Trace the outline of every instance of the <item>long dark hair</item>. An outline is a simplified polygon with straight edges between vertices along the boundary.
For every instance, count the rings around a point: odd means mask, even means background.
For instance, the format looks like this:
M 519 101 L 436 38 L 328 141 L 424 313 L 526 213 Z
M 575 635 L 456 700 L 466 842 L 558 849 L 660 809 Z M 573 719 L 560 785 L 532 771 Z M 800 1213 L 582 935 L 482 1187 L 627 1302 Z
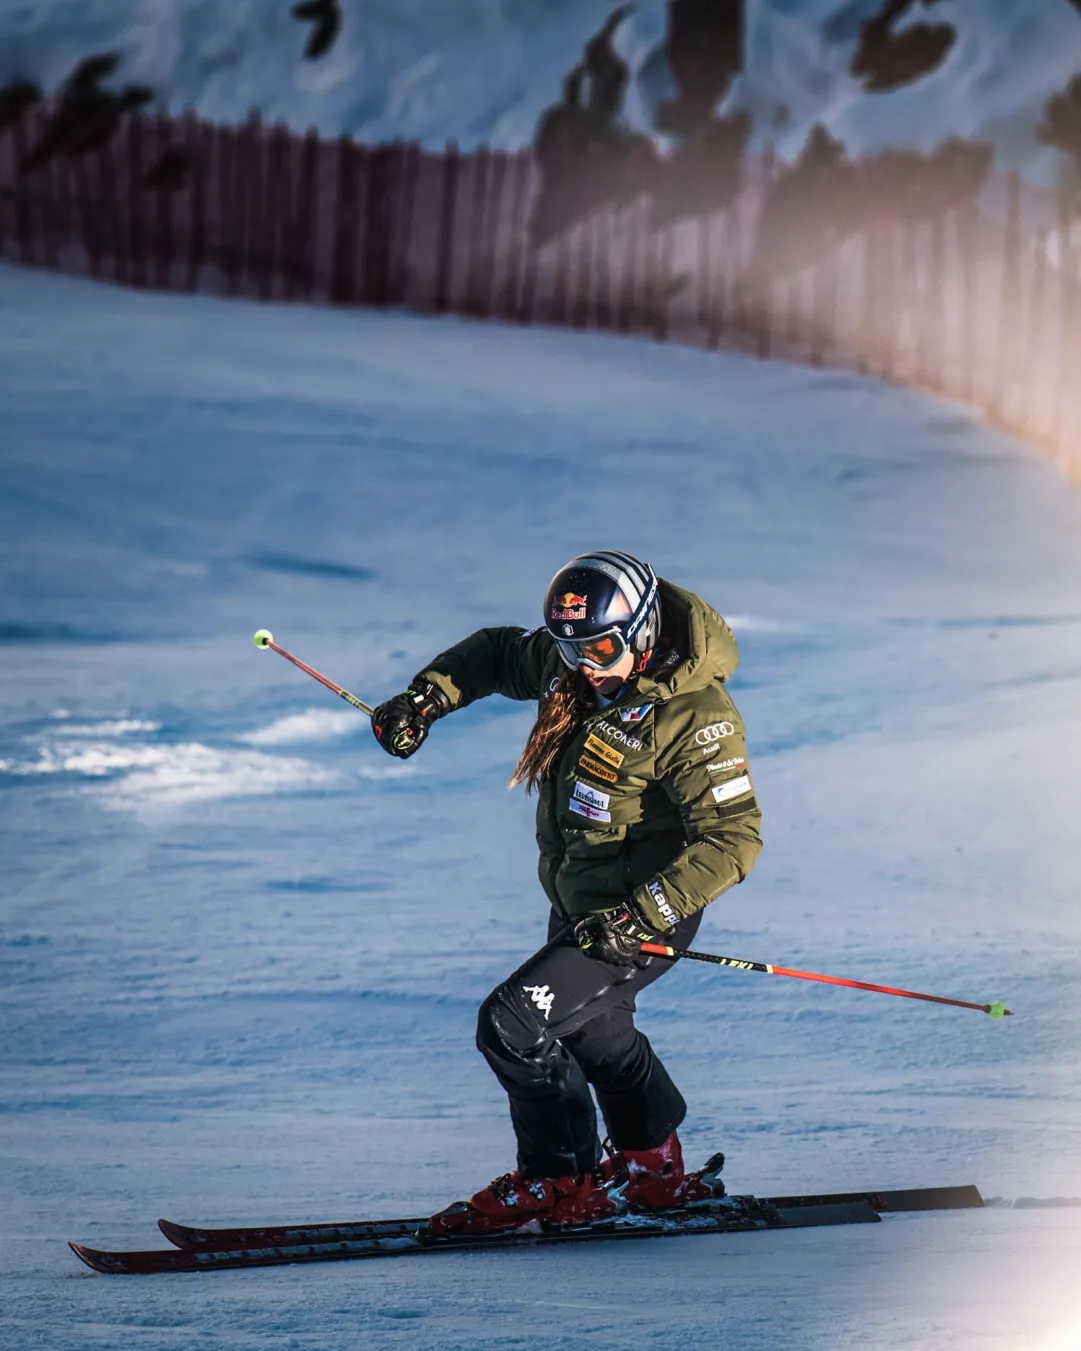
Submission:
M 525 782 L 527 794 L 544 781 L 551 772 L 564 746 L 586 716 L 597 708 L 592 688 L 577 670 L 569 670 L 561 676 L 539 708 L 537 717 L 509 782 L 511 789 Z

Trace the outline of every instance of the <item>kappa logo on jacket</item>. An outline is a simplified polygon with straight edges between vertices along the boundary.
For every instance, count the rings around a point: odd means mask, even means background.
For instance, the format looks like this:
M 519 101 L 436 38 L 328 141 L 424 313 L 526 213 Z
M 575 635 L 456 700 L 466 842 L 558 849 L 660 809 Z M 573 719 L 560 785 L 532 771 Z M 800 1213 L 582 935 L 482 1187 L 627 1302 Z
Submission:
M 663 884 L 657 877 L 648 883 L 648 888 L 660 913 L 669 926 L 674 926 L 680 919 L 667 897 Z
M 554 999 L 554 994 L 547 984 L 523 987 L 523 992 L 530 995 L 532 1001 L 543 1014 L 546 1022 L 548 1022 Z

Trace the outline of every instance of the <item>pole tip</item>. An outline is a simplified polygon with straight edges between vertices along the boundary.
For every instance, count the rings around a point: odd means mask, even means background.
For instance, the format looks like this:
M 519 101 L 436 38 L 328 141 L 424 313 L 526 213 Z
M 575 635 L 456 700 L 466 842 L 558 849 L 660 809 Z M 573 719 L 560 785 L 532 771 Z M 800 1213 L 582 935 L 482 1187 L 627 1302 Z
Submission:
M 1013 1013 L 1006 1008 L 1002 1002 L 997 1001 L 987 1006 L 987 1011 L 993 1020 L 1001 1020 L 1004 1016 Z
M 265 649 L 273 640 L 272 633 L 267 629 L 260 629 L 254 635 L 253 641 L 257 647 Z

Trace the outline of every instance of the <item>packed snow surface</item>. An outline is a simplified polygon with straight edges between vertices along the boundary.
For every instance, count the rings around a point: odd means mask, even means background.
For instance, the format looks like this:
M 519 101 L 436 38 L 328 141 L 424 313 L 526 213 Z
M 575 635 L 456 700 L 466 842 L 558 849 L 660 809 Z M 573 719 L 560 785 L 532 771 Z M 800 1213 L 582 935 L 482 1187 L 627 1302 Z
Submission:
M 30 78 L 51 91 L 89 54 L 114 50 L 124 58 L 112 82 L 146 84 L 173 112 L 190 105 L 214 121 L 240 121 L 255 107 L 265 118 L 376 142 L 404 136 L 438 148 L 448 140 L 516 147 L 530 143 L 540 114 L 560 99 L 563 80 L 617 4 L 609 0 L 342 0 L 342 28 L 326 54 L 313 62 L 302 59 L 312 26 L 292 19 L 286 0 L 25 0 L 0 7 L 0 84 Z M 885 0 L 747 0 L 745 66 L 722 109 L 746 108 L 753 116 L 757 143 L 773 139 L 783 157 L 795 156 L 815 122 L 822 122 L 857 154 L 903 144 L 929 151 L 950 135 L 993 140 L 1002 163 L 1048 179 L 1056 173 L 1055 153 L 1040 149 L 1035 134 L 1046 100 L 1081 69 L 1081 7 L 1073 0 L 958 0 L 916 5 L 895 26 L 900 34 L 917 24 L 950 24 L 958 35 L 943 64 L 915 83 L 883 94 L 869 94 L 850 70 L 863 22 L 885 11 Z M 673 89 L 665 55 L 665 0 L 642 0 L 619 28 L 614 44 L 630 74 L 624 110 L 628 124 L 650 131 L 656 107 Z
M 137 293 L 7 268 L 0 270 L 0 1204 L 4 1351 L 293 1347 L 681 1347 L 1074 1351 L 1081 1345 L 1081 1209 L 1013 1209 L 887 1217 L 879 1226 L 129 1280 L 91 1276 L 65 1248 L 68 1237 L 106 1248 L 159 1246 L 155 1216 L 217 1224 L 424 1213 L 479 1186 L 514 1162 L 505 1101 L 472 1044 L 477 1003 L 542 941 L 547 909 L 535 878 L 531 803 L 504 787 L 531 721 L 530 707 L 492 698 L 446 720 L 408 764 L 384 756 L 362 716 L 250 637 L 257 627 L 369 702 L 394 694 L 434 653 L 483 624 L 536 624 L 547 579 L 568 556 L 598 545 L 634 550 L 732 618 L 743 655 L 730 689 L 746 720 L 766 847 L 749 880 L 712 906 L 698 940 L 702 949 L 1012 1007 L 1011 1019 L 688 962 L 642 996 L 640 1018 L 690 1102 L 683 1138 L 694 1162 L 723 1147 L 730 1190 L 768 1193 L 976 1182 L 986 1197 L 1081 1197 L 1081 937 L 1077 853 L 1081 761 L 1081 495 L 1037 453 L 982 427 L 961 409 L 857 378 L 610 337 Z

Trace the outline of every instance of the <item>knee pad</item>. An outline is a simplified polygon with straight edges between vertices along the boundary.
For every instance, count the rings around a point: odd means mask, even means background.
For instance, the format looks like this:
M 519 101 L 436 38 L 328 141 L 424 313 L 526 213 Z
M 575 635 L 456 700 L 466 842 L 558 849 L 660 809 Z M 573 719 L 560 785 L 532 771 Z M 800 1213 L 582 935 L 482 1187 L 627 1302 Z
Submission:
M 532 1058 L 543 1054 L 548 1040 L 543 1029 L 524 1002 L 505 985 L 500 985 L 486 998 L 479 1009 L 476 1039 L 478 1050 L 488 1059 L 510 1056 L 516 1059 Z

